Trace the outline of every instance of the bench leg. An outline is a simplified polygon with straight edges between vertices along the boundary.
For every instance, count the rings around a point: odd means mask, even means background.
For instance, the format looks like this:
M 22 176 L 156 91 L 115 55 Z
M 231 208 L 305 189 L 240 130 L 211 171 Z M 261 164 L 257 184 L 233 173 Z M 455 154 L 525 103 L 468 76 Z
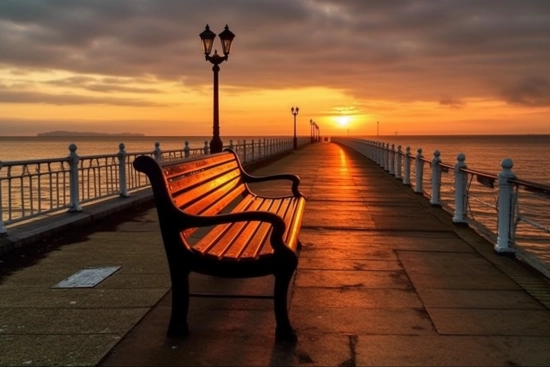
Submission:
M 189 273 L 179 274 L 179 276 L 172 280 L 172 302 L 170 324 L 167 332 L 167 336 L 172 337 L 184 337 L 188 335 L 189 331 L 187 322 L 187 318 L 189 306 Z
M 295 342 L 297 339 L 296 333 L 292 327 L 289 319 L 288 312 L 289 299 L 288 298 L 289 286 L 295 269 L 285 271 L 275 274 L 274 301 L 274 308 L 277 327 L 276 328 L 276 340 L 281 341 L 286 341 Z

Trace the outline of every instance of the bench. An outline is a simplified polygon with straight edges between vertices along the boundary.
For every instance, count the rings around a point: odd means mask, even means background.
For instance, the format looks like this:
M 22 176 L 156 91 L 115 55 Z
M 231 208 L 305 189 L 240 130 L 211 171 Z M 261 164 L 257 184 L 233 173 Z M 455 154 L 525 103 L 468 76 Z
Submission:
M 245 172 L 235 152 L 227 148 L 221 153 L 181 160 L 159 162 L 148 156 L 138 156 L 133 163 L 134 168 L 148 176 L 154 195 L 162 237 L 170 271 L 172 290 L 172 302 L 171 317 L 167 334 L 172 337 L 186 336 L 189 332 L 187 321 L 189 297 L 200 295 L 190 293 L 189 276 L 191 272 L 226 278 L 247 278 L 274 275 L 273 296 L 248 296 L 254 298 L 273 298 L 277 340 L 296 341 L 296 336 L 288 316 L 288 293 L 290 283 L 298 263 L 299 235 L 305 204 L 305 197 L 299 190 L 300 179 L 297 175 L 286 174 L 258 177 Z M 248 184 L 272 180 L 290 180 L 291 188 L 288 196 L 272 197 L 262 196 L 252 192 Z

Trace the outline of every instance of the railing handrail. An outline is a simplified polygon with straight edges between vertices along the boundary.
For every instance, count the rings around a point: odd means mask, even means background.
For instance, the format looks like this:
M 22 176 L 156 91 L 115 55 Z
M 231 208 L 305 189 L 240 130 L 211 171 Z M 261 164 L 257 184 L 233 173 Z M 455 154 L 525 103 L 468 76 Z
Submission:
M 61 157 L 57 158 L 53 158 L 35 159 L 26 160 L 10 161 L 0 161 L 0 167 L 7 167 L 18 166 L 36 164 L 51 163 L 68 162 L 70 158 L 66 157 Z
M 535 182 L 517 178 L 516 178 L 508 180 L 512 183 L 523 187 L 527 190 L 531 192 L 542 194 L 546 196 L 550 197 L 550 185 L 547 185 Z

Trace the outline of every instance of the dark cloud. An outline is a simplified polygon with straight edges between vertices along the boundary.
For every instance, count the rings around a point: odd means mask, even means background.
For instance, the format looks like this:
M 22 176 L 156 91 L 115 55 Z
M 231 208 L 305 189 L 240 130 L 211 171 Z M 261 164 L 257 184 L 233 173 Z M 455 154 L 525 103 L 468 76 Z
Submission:
M 511 104 L 529 107 L 550 107 L 550 79 L 537 77 L 529 77 L 518 82 L 503 91 L 503 96 L 506 101 Z
M 325 86 L 344 90 L 358 98 L 387 99 L 402 101 L 426 100 L 439 101 L 441 95 L 452 95 L 458 100 L 469 98 L 502 98 L 502 91 L 517 80 L 533 76 L 539 80 L 549 79 L 550 49 L 550 0 L 503 0 L 495 1 L 451 0 L 405 0 L 389 1 L 367 0 L 235 0 L 222 2 L 210 0 L 164 1 L 140 0 L 90 0 L 86 1 L 60 0 L 2 0 L 0 4 L 0 65 L 6 68 L 59 69 L 82 74 L 102 75 L 113 78 L 155 78 L 183 82 L 189 87 L 211 84 L 210 64 L 203 60 L 198 35 L 207 23 L 218 34 L 226 23 L 236 35 L 232 54 L 220 73 L 221 82 L 236 88 L 290 88 Z M 506 101 L 526 106 L 545 105 L 544 98 L 519 94 L 519 86 L 504 94 Z M 96 85 L 97 89 L 117 91 L 114 85 Z
M 78 88 L 96 92 L 110 93 L 115 92 L 133 93 L 152 94 L 162 93 L 161 90 L 153 88 L 147 88 L 131 87 L 119 84 L 127 84 L 133 82 L 129 79 L 113 78 L 102 78 L 103 82 L 98 82 L 97 78 L 82 76 L 75 76 L 66 78 L 47 81 L 46 84 L 75 88 Z
M 439 101 L 439 104 L 444 106 L 448 106 L 453 109 L 459 109 L 464 107 L 465 103 L 462 101 L 457 99 L 449 98 L 444 98 Z
M 162 106 L 167 106 L 163 104 L 149 101 L 144 99 L 112 97 L 97 97 L 68 94 L 52 94 L 36 92 L 10 91 L 6 89 L 0 89 L 0 103 L 34 103 L 49 104 L 61 106 L 66 105 L 88 105 L 92 104 L 103 105 L 130 106 L 139 107 Z

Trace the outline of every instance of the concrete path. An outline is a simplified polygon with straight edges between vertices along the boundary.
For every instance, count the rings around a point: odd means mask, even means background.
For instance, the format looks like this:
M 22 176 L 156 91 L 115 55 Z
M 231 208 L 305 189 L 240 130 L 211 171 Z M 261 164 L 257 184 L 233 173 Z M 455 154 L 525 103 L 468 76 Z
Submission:
M 354 152 L 333 144 L 314 144 L 255 171 L 259 175 L 286 172 L 297 173 L 302 179 L 302 190 L 308 197 L 301 235 L 303 247 L 292 293 L 290 316 L 299 338 L 297 344 L 275 343 L 273 309 L 271 300 L 192 298 L 189 318 L 191 336 L 181 340 L 165 337 L 170 311 L 169 276 L 154 209 L 144 204 L 141 209 L 67 233 L 55 242 L 49 241 L 44 251 L 14 253 L 3 259 L 0 275 L 0 365 L 100 365 L 104 366 L 201 365 L 303 365 L 307 366 L 406 365 L 550 365 L 550 282 L 515 259 L 494 254 L 491 245 L 468 228 L 454 226 L 448 213 L 430 206 L 427 199 L 414 193 L 375 164 Z M 196 275 L 192 281 L 192 291 L 222 291 L 243 294 L 270 294 L 273 282 L 270 277 L 247 280 L 230 280 Z M 84 267 L 121 266 L 119 270 L 94 288 L 58 289 L 53 286 Z M 258 186 L 259 191 L 280 192 L 289 188 Z

